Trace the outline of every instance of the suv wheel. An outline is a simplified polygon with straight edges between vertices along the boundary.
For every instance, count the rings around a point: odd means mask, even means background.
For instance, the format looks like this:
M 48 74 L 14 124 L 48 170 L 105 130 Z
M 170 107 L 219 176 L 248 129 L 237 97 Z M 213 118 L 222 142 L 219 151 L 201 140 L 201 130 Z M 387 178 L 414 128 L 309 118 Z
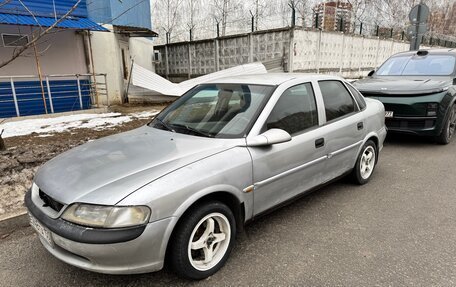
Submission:
M 446 120 L 441 134 L 436 139 L 439 144 L 446 144 L 450 143 L 452 139 L 455 132 L 456 124 L 456 105 L 453 104 L 451 108 L 450 109 L 449 114 Z

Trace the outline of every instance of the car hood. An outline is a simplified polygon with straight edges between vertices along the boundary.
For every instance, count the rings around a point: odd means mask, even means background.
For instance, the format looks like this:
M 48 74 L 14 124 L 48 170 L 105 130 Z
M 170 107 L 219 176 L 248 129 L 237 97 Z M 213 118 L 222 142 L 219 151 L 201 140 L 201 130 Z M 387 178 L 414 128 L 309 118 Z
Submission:
M 49 196 L 64 204 L 69 204 L 75 202 L 82 202 L 111 205 L 116 204 L 131 193 L 154 180 L 191 163 L 231 148 L 239 144 L 242 140 L 206 138 L 169 132 L 145 126 L 138 129 L 93 141 L 82 145 L 58 156 L 39 168 L 34 179 L 38 187 Z
M 384 77 L 380 78 L 375 77 L 371 78 L 366 78 L 353 83 L 358 90 L 367 96 L 372 95 L 381 95 L 385 96 L 392 95 L 411 95 L 409 96 L 424 94 L 428 94 L 440 92 L 451 85 L 451 80 L 440 78 L 419 78 L 421 79 L 402 77 Z

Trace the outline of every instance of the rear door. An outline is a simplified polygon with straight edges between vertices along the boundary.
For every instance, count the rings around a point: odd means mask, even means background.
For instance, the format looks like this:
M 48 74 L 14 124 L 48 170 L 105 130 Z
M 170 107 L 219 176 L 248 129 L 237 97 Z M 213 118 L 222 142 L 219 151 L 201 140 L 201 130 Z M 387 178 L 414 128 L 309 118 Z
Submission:
M 320 93 L 324 103 L 325 117 L 326 123 L 321 127 L 322 132 L 325 136 L 325 142 L 328 158 L 326 162 L 324 176 L 324 181 L 329 181 L 349 171 L 354 167 L 358 154 L 359 149 L 366 135 L 365 122 L 361 107 L 342 81 L 336 80 L 324 80 L 318 82 L 319 90 L 316 92 Z

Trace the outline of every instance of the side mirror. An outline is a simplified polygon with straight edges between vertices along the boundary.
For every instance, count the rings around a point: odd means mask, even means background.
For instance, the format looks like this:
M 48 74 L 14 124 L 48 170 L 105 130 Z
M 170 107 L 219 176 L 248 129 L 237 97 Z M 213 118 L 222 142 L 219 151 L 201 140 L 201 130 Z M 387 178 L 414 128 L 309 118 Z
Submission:
M 274 129 L 267 130 L 267 131 L 261 134 L 250 139 L 247 139 L 247 146 L 253 147 L 266 146 L 281 143 L 286 142 L 291 140 L 291 135 L 287 132 L 285 130 L 279 129 L 274 128 Z
M 368 74 L 367 76 L 370 77 L 375 73 L 375 70 L 371 70 Z

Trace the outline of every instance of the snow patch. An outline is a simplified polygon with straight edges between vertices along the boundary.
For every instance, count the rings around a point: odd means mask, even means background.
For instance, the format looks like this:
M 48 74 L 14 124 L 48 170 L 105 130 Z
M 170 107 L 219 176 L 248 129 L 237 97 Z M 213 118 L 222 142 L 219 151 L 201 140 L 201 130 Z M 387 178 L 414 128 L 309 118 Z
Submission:
M 69 115 L 52 118 L 38 119 L 34 119 L 4 123 L 0 125 L 0 132 L 3 128 L 4 130 L 2 137 L 4 138 L 27 135 L 34 133 L 40 134 L 41 137 L 50 136 L 54 133 L 58 133 L 68 131 L 79 128 L 85 128 L 99 130 L 116 126 L 131 121 L 136 118 L 146 118 L 155 116 L 159 111 L 146 111 L 144 112 L 134 113 L 127 115 L 123 115 L 120 113 L 85 114 Z

